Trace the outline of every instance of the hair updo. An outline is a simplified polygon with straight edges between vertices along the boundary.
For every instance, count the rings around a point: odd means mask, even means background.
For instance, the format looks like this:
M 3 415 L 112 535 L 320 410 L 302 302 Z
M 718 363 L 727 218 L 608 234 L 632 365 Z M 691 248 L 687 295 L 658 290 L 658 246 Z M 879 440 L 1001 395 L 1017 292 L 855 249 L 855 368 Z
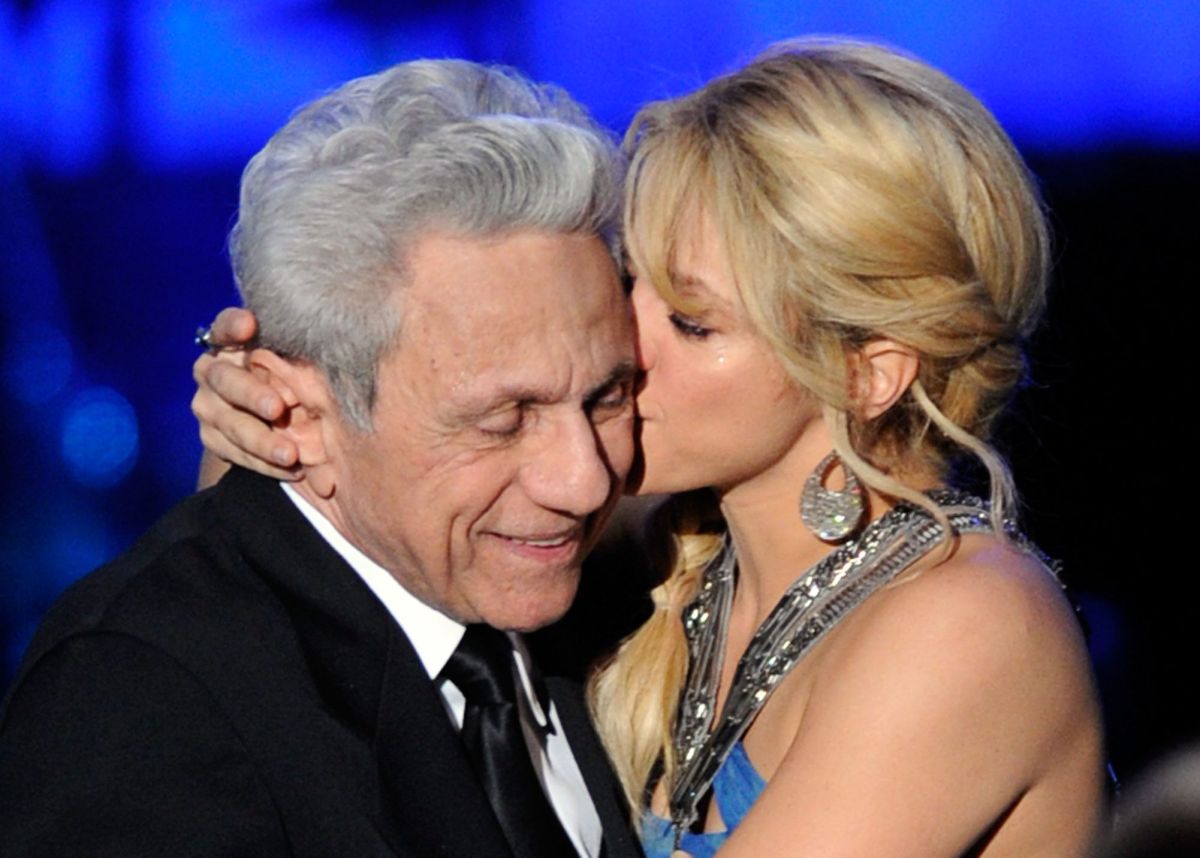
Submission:
M 943 473 L 957 453 L 971 452 L 988 467 L 999 513 L 1011 506 L 1011 482 L 1002 460 L 985 443 L 991 426 L 1024 374 L 1023 343 L 1041 316 L 1047 279 L 1049 239 L 1038 191 L 1019 155 L 992 115 L 965 89 L 927 64 L 878 46 L 822 39 L 781 43 L 746 67 L 680 99 L 650 104 L 637 115 L 626 139 L 632 160 L 625 222 L 634 261 L 670 303 L 683 304 L 668 276 L 683 220 L 701 206 L 713 220 L 728 256 L 748 319 L 798 383 L 822 400 L 838 453 L 867 483 L 888 494 L 920 501 L 917 493 L 889 474 Z M 910 392 L 885 414 L 867 422 L 857 416 L 850 397 L 857 348 L 880 337 L 912 347 L 921 362 Z

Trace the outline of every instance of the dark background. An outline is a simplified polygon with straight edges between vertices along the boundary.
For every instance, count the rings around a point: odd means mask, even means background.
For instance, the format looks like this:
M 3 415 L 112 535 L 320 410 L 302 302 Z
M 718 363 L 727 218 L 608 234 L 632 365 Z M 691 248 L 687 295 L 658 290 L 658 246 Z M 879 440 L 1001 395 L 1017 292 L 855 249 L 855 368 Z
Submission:
M 1194 384 L 1189 364 L 1195 335 L 1187 297 L 1200 285 L 1193 251 L 1200 168 L 1200 5 L 1193 2 L 867 2 L 631 2 L 428 0 L 390 3 L 245 0 L 218 2 L 31 0 L 0 5 L 0 383 L 7 406 L 0 459 L 0 690 L 4 689 L 42 613 L 68 583 L 121 550 L 193 485 L 200 447 L 188 408 L 193 328 L 236 299 L 224 250 L 241 167 L 295 106 L 343 80 L 418 56 L 455 56 L 507 63 L 567 87 L 617 131 L 646 99 L 678 94 L 743 61 L 774 39 L 809 32 L 848 33 L 891 42 L 916 52 L 967 84 L 995 110 L 1041 178 L 1055 224 L 1058 264 L 1048 319 L 1035 344 L 1035 383 L 1023 391 L 1001 435 L 1027 503 L 1026 525 L 1048 552 L 1065 560 L 1065 578 L 1086 610 L 1117 770 L 1127 778 L 1172 747 L 1200 737 L 1196 709 L 1185 690 L 1195 675 L 1195 552 L 1188 547 Z

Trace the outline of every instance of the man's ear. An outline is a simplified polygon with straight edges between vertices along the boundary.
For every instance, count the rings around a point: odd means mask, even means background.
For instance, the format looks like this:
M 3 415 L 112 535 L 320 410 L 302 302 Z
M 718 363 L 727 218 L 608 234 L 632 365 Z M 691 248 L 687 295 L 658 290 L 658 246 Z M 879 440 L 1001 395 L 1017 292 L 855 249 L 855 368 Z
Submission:
M 894 405 L 913 383 L 920 366 L 918 353 L 909 346 L 887 339 L 877 339 L 869 342 L 860 349 L 852 362 L 854 406 L 861 419 L 870 420 L 883 414 Z
M 283 434 L 296 444 L 299 451 L 299 463 L 303 469 L 306 482 L 323 498 L 331 497 L 337 484 L 334 454 L 337 448 L 336 434 L 339 427 L 339 410 L 323 374 L 311 363 L 286 359 L 266 349 L 256 349 L 248 355 L 247 366 L 257 377 L 271 385 L 285 403 L 284 413 L 273 423 L 273 431 Z

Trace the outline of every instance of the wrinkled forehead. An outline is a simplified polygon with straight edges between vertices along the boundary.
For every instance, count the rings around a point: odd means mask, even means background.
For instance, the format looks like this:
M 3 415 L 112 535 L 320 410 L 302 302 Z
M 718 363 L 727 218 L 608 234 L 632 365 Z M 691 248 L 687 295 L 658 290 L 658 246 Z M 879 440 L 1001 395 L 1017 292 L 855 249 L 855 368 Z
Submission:
M 603 374 L 616 354 L 623 355 L 632 345 L 627 306 L 613 261 L 604 242 L 597 235 L 519 232 L 495 236 L 429 235 L 417 242 L 410 250 L 398 347 L 412 352 L 425 369 L 444 378 L 456 377 L 455 387 L 549 384 L 566 376 Z
M 616 264 L 604 237 L 592 232 L 561 232 L 519 227 L 504 231 L 481 233 L 434 227 L 407 240 L 401 255 L 405 301 L 411 293 L 430 305 L 437 303 L 457 311 L 469 306 L 502 312 L 530 298 L 543 299 L 539 305 L 524 304 L 524 310 L 535 310 L 542 304 L 587 303 L 590 296 L 608 298 L 604 287 L 618 281 Z

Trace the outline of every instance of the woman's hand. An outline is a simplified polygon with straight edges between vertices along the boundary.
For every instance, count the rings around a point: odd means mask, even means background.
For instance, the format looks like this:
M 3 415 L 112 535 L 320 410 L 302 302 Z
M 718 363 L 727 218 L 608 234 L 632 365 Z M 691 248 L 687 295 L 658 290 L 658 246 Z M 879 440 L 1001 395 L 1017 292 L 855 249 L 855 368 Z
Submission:
M 280 480 L 297 480 L 301 475 L 297 469 L 298 451 L 293 442 L 272 430 L 272 423 L 285 415 L 286 407 L 283 395 L 249 370 L 245 346 L 253 340 L 256 330 L 256 319 L 249 310 L 229 308 L 222 311 L 213 322 L 210 338 L 212 345 L 220 350 L 205 352 L 192 367 L 198 390 L 192 400 L 192 409 L 200 425 L 200 438 L 206 449 L 200 472 L 199 484 L 202 488 L 216 481 L 230 462 Z

